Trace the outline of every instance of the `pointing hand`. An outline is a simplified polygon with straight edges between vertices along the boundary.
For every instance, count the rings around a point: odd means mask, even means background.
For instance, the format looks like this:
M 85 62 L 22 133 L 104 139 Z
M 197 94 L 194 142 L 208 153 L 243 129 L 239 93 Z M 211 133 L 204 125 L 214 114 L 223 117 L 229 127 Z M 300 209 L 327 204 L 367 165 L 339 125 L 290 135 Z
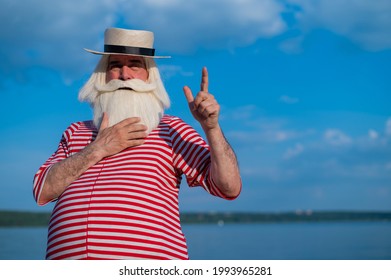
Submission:
M 200 90 L 196 96 L 194 97 L 190 88 L 186 85 L 183 89 L 186 98 L 188 102 L 189 107 L 195 119 L 200 123 L 204 130 L 209 130 L 218 127 L 218 118 L 220 110 L 220 106 L 215 99 L 213 95 L 208 92 L 208 86 L 209 82 L 208 77 L 208 72 L 206 66 L 202 70 L 201 86 Z

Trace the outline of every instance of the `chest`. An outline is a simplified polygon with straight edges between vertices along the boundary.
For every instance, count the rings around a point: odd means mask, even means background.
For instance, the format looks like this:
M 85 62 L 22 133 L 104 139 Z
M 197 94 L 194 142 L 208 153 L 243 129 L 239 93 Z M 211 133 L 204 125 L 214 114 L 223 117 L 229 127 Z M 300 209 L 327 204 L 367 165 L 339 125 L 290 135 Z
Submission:
M 173 167 L 173 151 L 170 139 L 157 130 L 151 133 L 145 140 L 145 144 L 138 146 L 130 147 L 112 156 L 105 158 L 99 162 L 91 169 L 95 171 L 99 170 L 119 174 L 133 172 L 147 174 L 151 172 L 166 176 L 172 176 L 176 177 L 176 172 Z M 68 157 L 79 152 L 94 141 L 97 135 L 96 131 L 77 131 L 68 139 L 67 143 Z

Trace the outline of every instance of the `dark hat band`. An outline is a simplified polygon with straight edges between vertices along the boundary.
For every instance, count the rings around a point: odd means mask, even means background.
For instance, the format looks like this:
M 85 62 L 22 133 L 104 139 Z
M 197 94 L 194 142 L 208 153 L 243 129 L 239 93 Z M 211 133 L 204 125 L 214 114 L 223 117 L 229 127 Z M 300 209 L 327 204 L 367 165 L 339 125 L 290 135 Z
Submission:
M 104 52 L 111 53 L 117 53 L 135 55 L 150 56 L 154 56 L 155 52 L 155 49 L 148 48 L 132 47 L 127 46 L 111 45 L 104 45 Z

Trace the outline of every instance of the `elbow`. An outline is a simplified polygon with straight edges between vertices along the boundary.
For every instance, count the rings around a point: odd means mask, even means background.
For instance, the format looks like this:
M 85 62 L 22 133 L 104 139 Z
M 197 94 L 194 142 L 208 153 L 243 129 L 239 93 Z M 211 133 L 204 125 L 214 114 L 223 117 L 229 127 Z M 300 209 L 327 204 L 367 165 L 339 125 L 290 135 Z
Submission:
M 242 183 L 240 179 L 236 182 L 232 182 L 225 187 L 221 189 L 220 190 L 226 199 L 231 200 L 235 199 L 240 195 L 242 188 Z
M 45 194 L 47 193 L 41 193 L 36 200 L 37 201 L 37 205 L 40 206 L 44 206 L 49 203 L 57 199 L 54 197 L 52 197 Z
M 44 183 L 44 184 L 39 194 L 38 194 L 36 199 L 38 206 L 43 206 L 58 199 L 58 198 L 60 195 L 59 193 L 55 192 L 51 183 L 50 184 L 50 180 L 47 179 Z
M 214 172 L 214 169 L 212 169 L 210 179 L 213 186 L 219 190 L 217 195 L 227 199 L 232 200 L 236 198 L 240 195 L 242 188 L 242 182 L 240 174 L 238 168 L 230 172 L 225 171 L 223 172 Z

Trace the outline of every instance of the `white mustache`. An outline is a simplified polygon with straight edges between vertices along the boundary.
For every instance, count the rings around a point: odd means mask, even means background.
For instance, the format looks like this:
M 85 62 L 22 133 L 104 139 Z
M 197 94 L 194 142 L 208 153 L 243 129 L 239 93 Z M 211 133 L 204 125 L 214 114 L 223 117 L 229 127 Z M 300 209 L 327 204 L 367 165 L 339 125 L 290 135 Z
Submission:
M 110 81 L 104 85 L 100 85 L 96 84 L 95 86 L 96 90 L 100 93 L 108 92 L 112 92 L 117 90 L 120 89 L 127 89 L 142 93 L 150 92 L 156 89 L 156 86 L 153 84 L 147 83 L 139 79 L 133 79 L 124 81 L 122 80 L 115 79 Z

